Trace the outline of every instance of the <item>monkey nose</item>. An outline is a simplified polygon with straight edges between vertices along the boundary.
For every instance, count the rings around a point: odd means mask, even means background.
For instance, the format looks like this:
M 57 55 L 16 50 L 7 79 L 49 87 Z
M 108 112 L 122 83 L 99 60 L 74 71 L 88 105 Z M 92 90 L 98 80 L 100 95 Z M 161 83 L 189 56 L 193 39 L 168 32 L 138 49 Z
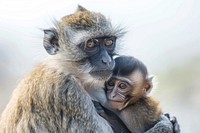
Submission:
M 112 95 L 114 96 L 110 96 L 113 98 L 115 98 L 115 95 Z
M 109 65 L 111 63 L 107 61 L 108 60 L 102 59 L 102 63 L 106 65 Z
M 105 58 L 107 57 L 103 57 L 101 61 L 104 65 L 109 66 L 110 66 L 111 62 L 111 58 L 109 57 Z
M 113 94 L 112 92 L 111 97 L 111 99 L 115 98 L 116 94 L 115 93 Z

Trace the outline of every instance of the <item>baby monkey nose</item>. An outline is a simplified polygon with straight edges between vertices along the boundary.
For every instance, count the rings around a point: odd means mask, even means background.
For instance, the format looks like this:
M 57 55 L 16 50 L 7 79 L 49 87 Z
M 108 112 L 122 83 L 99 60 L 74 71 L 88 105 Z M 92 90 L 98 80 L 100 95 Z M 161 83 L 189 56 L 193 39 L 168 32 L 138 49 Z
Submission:
M 116 95 L 113 95 L 110 97 L 115 98 Z
M 116 93 L 114 92 L 112 92 L 111 95 L 111 99 L 114 99 L 116 97 Z

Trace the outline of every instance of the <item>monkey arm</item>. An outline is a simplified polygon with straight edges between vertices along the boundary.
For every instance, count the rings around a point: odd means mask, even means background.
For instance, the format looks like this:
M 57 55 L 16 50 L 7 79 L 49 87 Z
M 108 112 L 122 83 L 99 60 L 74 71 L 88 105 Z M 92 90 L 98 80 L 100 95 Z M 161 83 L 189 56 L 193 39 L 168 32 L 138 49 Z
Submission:
M 108 110 L 102 106 L 101 105 L 99 102 L 93 101 L 93 103 L 95 107 L 98 114 L 106 120 L 108 121 L 112 128 L 114 132 L 115 133 L 131 133 L 121 120 L 112 112 Z
M 169 117 L 168 118 L 173 125 L 173 127 L 174 133 L 180 133 L 180 126 L 176 118 L 177 117 L 172 116 L 172 117 L 167 113 L 163 115 L 167 116 L 165 117 Z
M 111 133 L 113 132 L 109 124 L 101 117 L 97 114 L 97 113 L 90 97 L 87 93 L 83 88 L 76 77 L 72 75 L 69 75 L 65 81 L 65 83 L 63 87 L 62 95 L 66 96 L 68 100 L 68 101 L 64 103 L 68 109 L 68 111 L 72 111 L 67 115 L 71 114 L 70 118 L 68 125 L 69 128 L 68 129 L 69 132 L 98 132 L 98 133 L 102 132 Z M 84 122 L 84 127 L 83 125 Z
M 159 122 L 153 127 L 149 130 L 144 133 L 180 133 L 179 125 L 174 116 L 174 118 L 168 118 L 167 116 L 163 115 L 162 115 Z M 174 119 L 173 121 L 169 119 Z

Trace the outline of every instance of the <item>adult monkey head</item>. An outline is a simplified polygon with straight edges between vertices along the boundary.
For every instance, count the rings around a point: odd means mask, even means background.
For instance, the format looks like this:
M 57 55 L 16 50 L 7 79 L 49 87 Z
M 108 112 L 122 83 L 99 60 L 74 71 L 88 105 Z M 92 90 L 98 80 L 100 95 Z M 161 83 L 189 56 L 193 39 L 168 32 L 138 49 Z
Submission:
M 82 82 L 89 82 L 98 80 L 99 81 L 104 81 L 110 77 L 112 73 L 112 69 L 114 68 L 114 64 L 113 55 L 118 44 L 117 44 L 116 40 L 121 37 L 124 33 L 122 28 L 114 28 L 111 24 L 109 20 L 105 18 L 102 14 L 88 11 L 88 10 L 79 5 L 77 11 L 73 14 L 65 16 L 56 24 L 56 28 L 52 28 L 50 29 L 44 30 L 44 46 L 46 50 L 50 55 L 54 55 L 53 58 L 60 58 L 55 60 L 59 63 L 59 68 L 62 72 L 73 73 L 79 76 Z M 70 61 L 71 66 L 66 66 L 67 63 L 68 65 Z

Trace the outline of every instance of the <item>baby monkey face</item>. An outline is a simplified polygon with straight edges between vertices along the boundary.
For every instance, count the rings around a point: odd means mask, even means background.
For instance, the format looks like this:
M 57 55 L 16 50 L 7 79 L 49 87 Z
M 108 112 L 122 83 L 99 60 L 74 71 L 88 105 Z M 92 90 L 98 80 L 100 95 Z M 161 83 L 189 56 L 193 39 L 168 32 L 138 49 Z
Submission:
M 123 109 L 127 104 L 132 96 L 130 95 L 133 87 L 130 80 L 128 78 L 118 77 L 113 77 L 109 79 L 106 83 L 106 94 L 109 104 L 111 107 L 111 108 L 119 110 Z

